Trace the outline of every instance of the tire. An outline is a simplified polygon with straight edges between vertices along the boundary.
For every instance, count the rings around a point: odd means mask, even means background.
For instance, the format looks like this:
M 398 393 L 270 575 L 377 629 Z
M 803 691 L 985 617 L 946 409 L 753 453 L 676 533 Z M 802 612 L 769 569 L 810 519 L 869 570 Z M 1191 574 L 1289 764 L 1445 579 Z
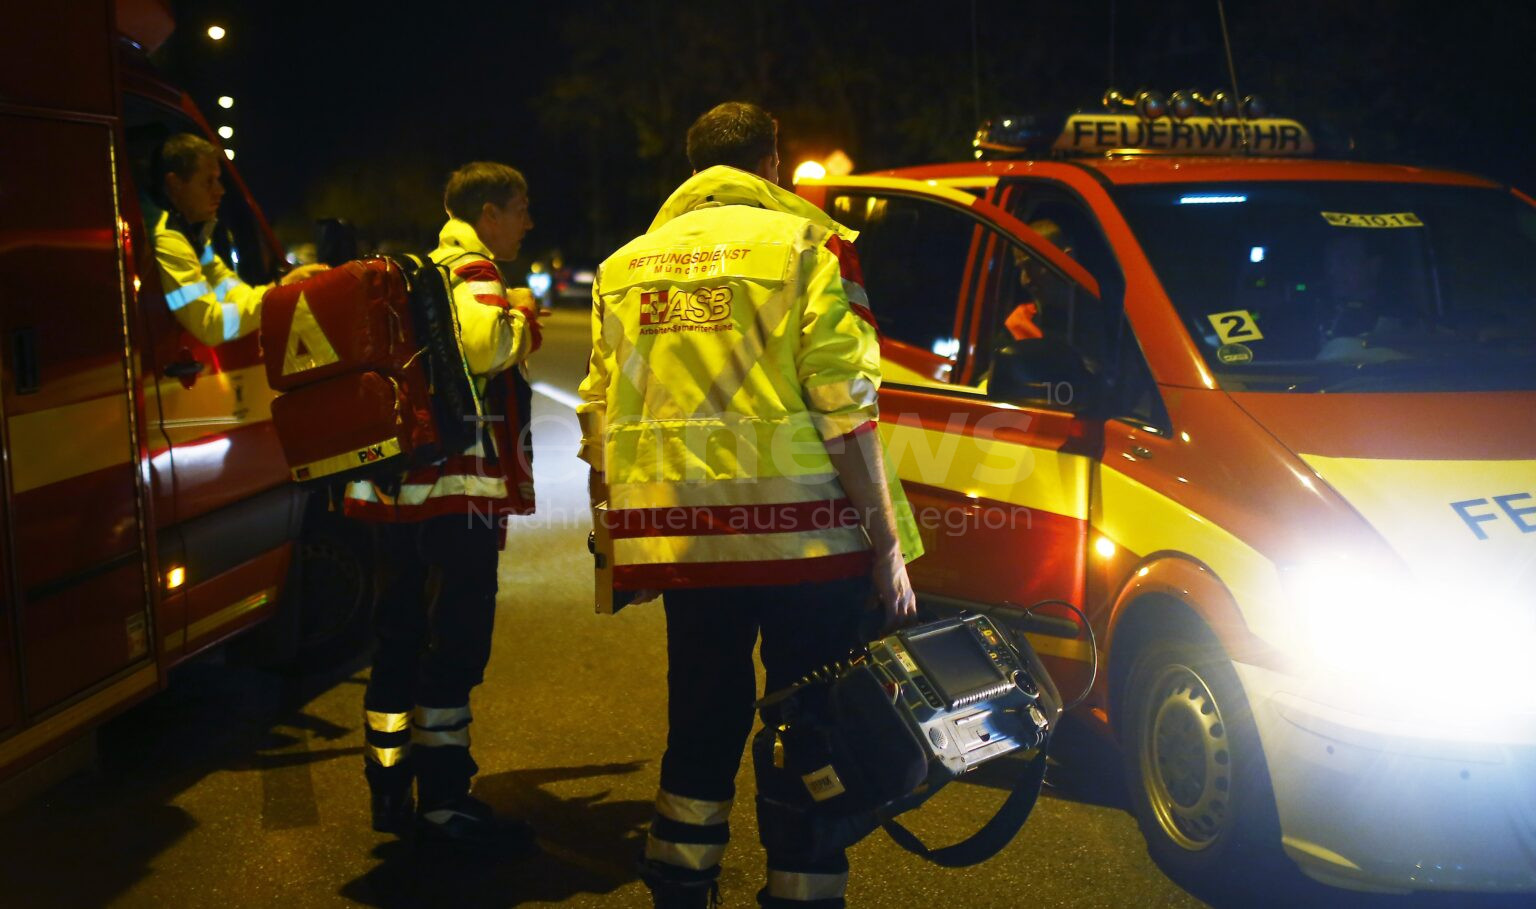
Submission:
M 331 512 L 315 509 L 308 514 L 301 537 L 296 546 L 295 594 L 300 611 L 298 634 L 298 662 L 302 668 L 318 668 L 357 654 L 366 642 L 377 588 L 371 531 L 365 523 L 349 521 Z
M 332 668 L 361 652 L 367 642 L 378 584 L 375 575 L 374 545 L 371 527 L 360 522 L 349 521 L 313 503 L 307 510 L 284 581 L 281 599 L 273 616 L 229 642 L 227 654 L 236 665 L 301 674 Z
M 1123 770 L 1132 807 L 1154 860 L 1175 880 L 1193 889 L 1225 891 L 1246 881 L 1267 881 L 1266 887 L 1300 877 L 1280 849 L 1280 832 L 1269 776 L 1249 705 L 1229 659 L 1219 645 L 1204 631 L 1186 636 L 1151 639 L 1136 655 L 1121 700 L 1125 707 L 1122 741 Z

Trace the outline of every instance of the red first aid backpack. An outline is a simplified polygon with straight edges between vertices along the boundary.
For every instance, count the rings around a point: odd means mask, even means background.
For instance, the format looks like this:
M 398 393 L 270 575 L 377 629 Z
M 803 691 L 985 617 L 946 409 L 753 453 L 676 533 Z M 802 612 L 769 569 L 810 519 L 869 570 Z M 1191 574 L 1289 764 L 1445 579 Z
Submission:
M 403 256 L 354 260 L 303 281 L 269 290 L 262 302 L 261 335 L 269 384 L 279 394 L 272 406 L 273 421 L 294 480 L 302 484 L 380 477 L 432 462 L 471 445 L 483 411 L 462 353 L 447 269 L 428 260 Z

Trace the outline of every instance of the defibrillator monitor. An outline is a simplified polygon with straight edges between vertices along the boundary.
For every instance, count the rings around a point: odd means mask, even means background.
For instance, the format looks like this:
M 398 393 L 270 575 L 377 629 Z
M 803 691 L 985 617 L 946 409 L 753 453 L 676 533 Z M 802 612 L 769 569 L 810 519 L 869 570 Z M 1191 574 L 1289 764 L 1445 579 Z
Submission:
M 1000 685 L 1011 684 L 999 663 L 989 656 L 984 643 L 978 647 L 978 635 L 969 624 L 957 623 L 915 633 L 901 635 L 908 651 L 937 690 L 946 705 L 953 707 L 994 693 Z

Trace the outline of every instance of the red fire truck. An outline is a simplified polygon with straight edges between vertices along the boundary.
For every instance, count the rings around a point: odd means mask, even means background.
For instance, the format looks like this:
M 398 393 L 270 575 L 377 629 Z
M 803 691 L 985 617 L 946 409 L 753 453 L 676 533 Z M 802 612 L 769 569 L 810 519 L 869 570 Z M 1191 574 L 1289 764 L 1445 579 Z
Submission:
M 881 431 L 923 528 L 927 554 L 912 564 L 912 580 L 925 606 L 982 611 L 1027 633 L 1067 693 L 1085 683 L 1095 655 L 1101 670 L 1079 718 L 1118 740 L 1133 807 L 1155 857 L 1176 875 L 1242 876 L 1283 855 L 1317 880 L 1354 889 L 1536 891 L 1536 698 L 1530 659 L 1536 636 L 1536 206 L 1518 190 L 1463 173 L 1319 158 L 1303 125 L 1217 96 L 1107 95 L 1103 107 L 1055 120 L 997 118 L 976 137 L 977 160 L 799 182 L 798 191 L 855 230 L 869 297 L 882 327 Z M 1051 598 L 1083 606 L 1098 647 L 1061 612 L 1023 610 Z
M 165 304 L 140 205 L 150 153 L 171 133 L 192 132 L 219 143 L 186 94 L 155 76 L 145 58 L 174 28 L 167 4 L 153 0 L 72 4 L 68 16 L 47 5 L 23 4 L 8 10 L 0 49 L 0 375 L 4 458 L 0 563 L 0 779 L 8 778 L 164 684 L 169 667 L 255 626 L 281 650 L 304 638 L 316 642 L 366 608 L 369 575 L 366 544 L 351 538 L 293 486 L 269 417 L 270 401 L 257 336 L 206 348 L 179 326 Z M 283 263 L 279 245 L 237 172 L 227 162 L 218 247 L 252 285 L 271 280 Z

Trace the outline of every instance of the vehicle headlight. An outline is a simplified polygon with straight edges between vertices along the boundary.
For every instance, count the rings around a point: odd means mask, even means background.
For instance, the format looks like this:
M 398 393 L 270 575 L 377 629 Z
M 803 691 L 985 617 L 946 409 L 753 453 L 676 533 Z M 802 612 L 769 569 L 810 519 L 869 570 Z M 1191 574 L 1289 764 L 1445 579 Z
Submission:
M 1390 707 L 1394 713 L 1432 705 L 1455 707 L 1464 714 L 1503 714 L 1536 711 L 1536 672 L 1531 669 L 1530 654 L 1536 651 L 1536 605 L 1525 595 L 1482 577 L 1456 577 L 1454 567 L 1437 578 L 1432 570 L 1370 559 L 1333 555 L 1282 568 L 1281 573 L 1289 604 L 1298 613 L 1300 637 L 1311 672 L 1350 686 L 1351 699 L 1368 700 L 1374 708 Z

